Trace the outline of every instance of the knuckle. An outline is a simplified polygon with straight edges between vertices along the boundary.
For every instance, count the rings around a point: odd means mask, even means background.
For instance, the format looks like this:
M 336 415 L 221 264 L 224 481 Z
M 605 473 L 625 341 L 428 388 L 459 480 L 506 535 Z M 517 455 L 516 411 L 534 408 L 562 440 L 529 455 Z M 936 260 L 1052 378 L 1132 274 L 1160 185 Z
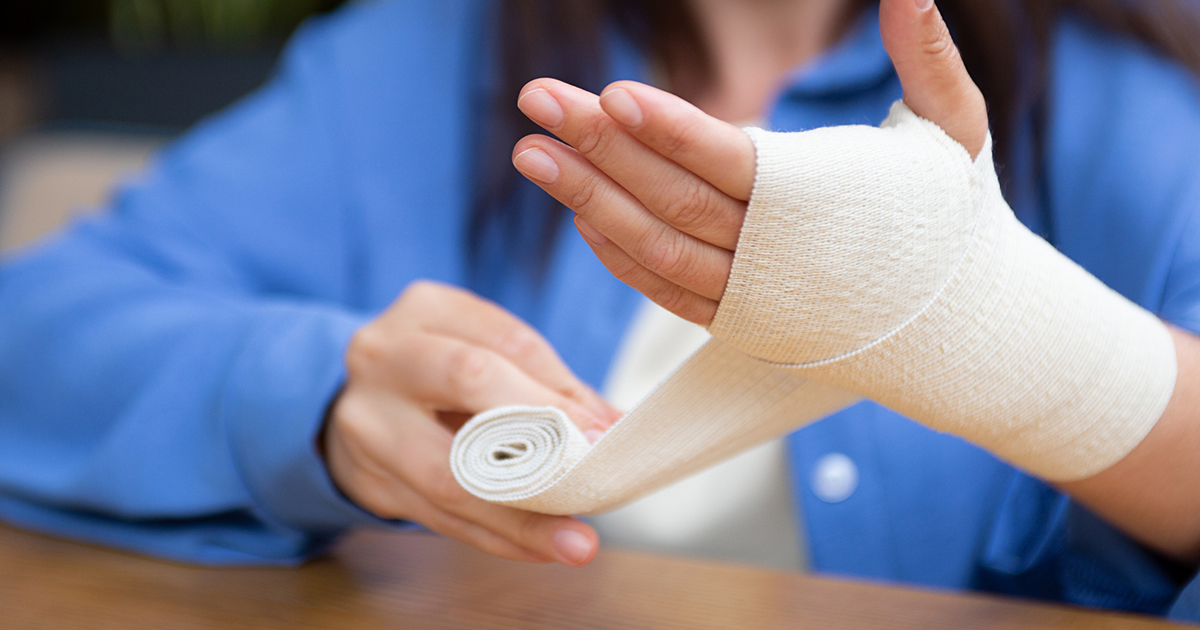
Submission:
M 609 260 L 604 263 L 611 273 L 617 278 L 629 284 L 637 284 L 640 273 L 643 268 L 638 262 L 627 256 L 623 256 Z
M 922 48 L 924 54 L 942 62 L 960 62 L 960 54 L 957 47 L 954 43 L 946 25 L 943 23 L 939 27 L 936 33 L 923 43 Z
M 372 428 L 372 415 L 368 406 L 361 398 L 352 391 L 348 391 L 340 397 L 330 420 L 330 429 L 342 443 L 358 446 L 370 443 Z
M 693 257 L 688 255 L 687 241 L 680 234 L 674 235 L 661 235 L 651 240 L 647 247 L 646 266 L 652 271 L 668 279 L 685 279 L 689 277 L 693 264 Z
M 346 366 L 348 373 L 352 376 L 361 376 L 374 370 L 379 366 L 387 362 L 391 354 L 391 345 L 389 336 L 376 325 L 368 324 L 355 332 L 352 336 L 346 350 Z
M 661 214 L 663 219 L 682 230 L 688 231 L 697 227 L 704 225 L 712 214 L 717 201 L 714 191 L 710 186 L 691 177 L 686 177 L 683 181 L 674 186 L 666 187 L 673 192 L 663 200 Z
M 520 323 L 515 322 L 508 325 L 508 330 L 503 333 L 497 347 L 507 356 L 523 362 L 527 362 L 538 357 L 542 350 L 541 338 L 535 331 Z
M 517 525 L 517 538 L 527 546 L 538 548 L 544 541 L 545 536 L 544 531 L 545 516 L 531 512 L 525 512 L 521 514 L 519 523 Z
M 694 146 L 700 122 L 700 118 L 693 116 L 673 117 L 667 126 L 667 132 L 657 139 L 658 151 L 669 158 L 673 159 L 687 153 L 690 147 Z
M 716 311 L 716 304 L 699 299 L 693 296 L 689 296 L 690 298 L 675 311 L 678 316 L 690 322 L 705 326 L 711 323 Z
M 685 313 L 690 313 L 692 307 L 689 293 L 681 287 L 673 285 L 664 289 L 657 297 L 657 302 L 665 309 L 681 316 Z
M 570 194 L 567 200 L 567 205 L 572 209 L 578 211 L 592 207 L 597 200 L 599 193 L 600 181 L 593 175 L 588 175 L 581 180 L 576 188 Z
M 715 314 L 716 304 L 705 300 L 681 287 L 672 287 L 655 296 L 655 300 L 660 306 L 687 321 L 704 326 L 709 324 Z
M 583 122 L 579 128 L 578 141 L 574 146 L 579 152 L 593 162 L 603 162 L 613 149 L 618 131 L 614 125 L 603 116 L 590 116 L 587 121 Z
M 493 363 L 492 355 L 485 350 L 474 346 L 465 345 L 453 350 L 448 360 L 448 367 L 452 393 L 459 401 L 465 401 L 473 398 L 475 393 L 481 391 L 487 383 Z

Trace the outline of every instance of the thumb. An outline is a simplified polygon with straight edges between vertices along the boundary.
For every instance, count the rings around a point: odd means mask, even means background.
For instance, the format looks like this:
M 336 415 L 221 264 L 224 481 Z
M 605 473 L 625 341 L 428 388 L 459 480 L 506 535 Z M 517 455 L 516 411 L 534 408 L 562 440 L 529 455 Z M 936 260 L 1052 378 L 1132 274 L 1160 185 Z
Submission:
M 986 105 L 982 94 L 969 75 L 939 11 L 932 0 L 882 0 L 880 10 L 881 31 L 884 45 L 892 60 L 903 86 L 905 103 L 918 115 L 938 125 L 952 138 L 962 144 L 974 158 L 981 151 L 987 136 L 988 124 Z

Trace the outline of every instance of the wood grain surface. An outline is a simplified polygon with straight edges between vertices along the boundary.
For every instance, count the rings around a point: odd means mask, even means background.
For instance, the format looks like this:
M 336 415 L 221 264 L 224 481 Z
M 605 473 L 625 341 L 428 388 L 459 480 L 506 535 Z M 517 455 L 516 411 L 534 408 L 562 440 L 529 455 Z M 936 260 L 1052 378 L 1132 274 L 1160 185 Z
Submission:
M 349 536 L 327 556 L 297 569 L 227 568 L 215 569 L 184 566 L 0 527 L 0 628 L 69 630 L 77 628 L 231 629 L 254 628 L 302 629 L 459 628 L 510 629 L 728 629 L 732 628 L 895 629 L 1143 629 L 1177 627 L 1154 619 L 972 595 L 925 592 L 619 552 L 605 552 L 585 569 L 523 564 L 492 558 L 463 545 L 427 534 L 364 532 Z

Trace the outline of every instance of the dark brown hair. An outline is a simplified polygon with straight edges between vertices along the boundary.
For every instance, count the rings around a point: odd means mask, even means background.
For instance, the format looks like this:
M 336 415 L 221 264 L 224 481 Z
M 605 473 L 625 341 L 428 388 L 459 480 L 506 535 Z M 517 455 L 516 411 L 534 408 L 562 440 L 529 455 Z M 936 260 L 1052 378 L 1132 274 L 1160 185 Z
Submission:
M 606 76 L 603 28 L 617 27 L 655 61 L 671 68 L 674 90 L 686 98 L 700 93 L 711 76 L 708 53 L 687 0 L 501 0 L 498 9 L 500 72 L 498 85 L 484 101 L 478 183 L 467 246 L 474 253 L 486 232 L 494 228 L 511 231 L 512 256 L 522 259 L 530 270 L 544 270 L 566 210 L 544 194 L 531 204 L 515 203 L 519 191 L 527 185 L 509 164 L 510 149 L 521 136 L 541 131 L 521 115 L 514 105 L 520 88 L 535 77 L 552 76 L 593 91 L 602 89 Z M 1200 20 L 1185 0 L 938 0 L 938 4 L 953 32 L 966 66 L 987 100 L 998 160 L 1001 165 L 1008 159 L 1015 126 L 1044 107 L 1052 27 L 1063 11 L 1071 10 L 1115 32 L 1134 36 L 1200 73 Z M 537 225 L 536 234 L 516 228 L 518 211 L 533 212 L 522 223 Z M 873 0 L 863 0 L 853 7 L 857 13 Z M 1040 132 L 1035 129 L 1034 144 L 1041 146 Z

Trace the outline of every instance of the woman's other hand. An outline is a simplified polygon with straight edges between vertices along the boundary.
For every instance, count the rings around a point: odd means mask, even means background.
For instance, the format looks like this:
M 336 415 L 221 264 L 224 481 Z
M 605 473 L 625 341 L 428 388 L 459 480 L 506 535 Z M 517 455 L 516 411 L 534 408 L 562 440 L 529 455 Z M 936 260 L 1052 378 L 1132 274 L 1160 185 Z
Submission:
M 449 457 L 454 431 L 473 414 L 502 405 L 555 406 L 565 411 L 584 431 L 603 431 L 620 415 L 570 372 L 548 343 L 535 330 L 497 306 L 458 288 L 427 282 L 413 283 L 385 313 L 355 333 L 346 355 L 348 378 L 344 389 L 332 407 L 322 444 L 331 475 L 345 495 L 380 517 L 412 521 L 496 555 L 510 559 L 581 566 L 593 560 L 598 547 L 598 536 L 588 525 L 568 517 L 542 515 L 486 503 L 461 488 L 450 471 Z
M 740 128 L 712 117 L 678 97 L 634 81 L 613 83 L 598 96 L 552 79 L 538 79 L 523 88 L 518 105 L 527 116 L 562 139 L 566 145 L 541 135 L 524 138 L 514 148 L 514 163 L 521 172 L 575 212 L 577 229 L 612 274 L 679 316 L 704 326 L 710 323 L 723 296 L 755 174 L 755 147 Z M 905 89 L 905 102 L 919 115 L 937 123 L 974 156 L 983 148 L 988 128 L 986 108 L 982 95 L 967 73 L 942 18 L 931 0 L 882 0 L 880 16 L 883 39 Z

